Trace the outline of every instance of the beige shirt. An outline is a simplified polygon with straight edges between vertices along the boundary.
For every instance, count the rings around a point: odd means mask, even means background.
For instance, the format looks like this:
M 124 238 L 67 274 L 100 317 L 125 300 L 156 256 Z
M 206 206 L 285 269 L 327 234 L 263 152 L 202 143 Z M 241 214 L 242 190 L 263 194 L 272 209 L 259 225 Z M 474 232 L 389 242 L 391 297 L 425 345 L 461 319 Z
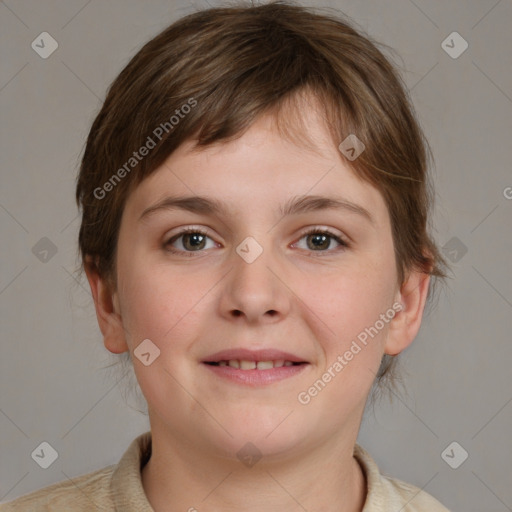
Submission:
M 141 479 L 141 469 L 149 458 L 151 451 L 151 432 L 146 432 L 135 439 L 124 454 L 119 463 L 88 474 L 49 486 L 26 495 L 0 506 L 0 512 L 38 512 L 49 511 L 56 512 L 83 511 L 154 512 L 145 494 Z M 375 462 L 365 450 L 356 444 L 354 450 L 354 455 L 365 473 L 368 490 L 363 512 L 450 512 L 446 508 L 430 495 L 407 483 L 381 475 Z

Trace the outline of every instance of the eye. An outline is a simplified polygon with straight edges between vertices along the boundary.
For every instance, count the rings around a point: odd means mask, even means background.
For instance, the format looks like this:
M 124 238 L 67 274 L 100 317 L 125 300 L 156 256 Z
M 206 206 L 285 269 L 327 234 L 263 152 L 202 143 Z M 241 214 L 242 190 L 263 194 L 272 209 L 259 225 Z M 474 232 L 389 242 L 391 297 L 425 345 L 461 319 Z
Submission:
M 206 249 L 212 248 L 218 245 L 209 237 L 207 232 L 199 228 L 189 227 L 181 231 L 168 240 L 164 245 L 167 250 L 172 253 L 188 256 L 192 256 L 194 252 L 201 252 Z M 349 244 L 340 236 L 324 228 L 317 227 L 309 230 L 301 235 L 300 240 L 306 239 L 306 247 L 299 247 L 299 248 L 319 253 L 332 252 L 331 246 L 333 241 L 344 249 L 349 247 Z M 206 247 L 208 238 L 212 243 L 210 247 Z M 294 246 L 298 246 L 297 242 Z
M 211 239 L 205 231 L 198 228 L 186 228 L 174 236 L 165 243 L 165 246 L 170 252 L 190 255 L 185 253 L 198 252 L 215 246 L 215 241 L 211 247 L 206 247 L 206 240 Z M 181 249 L 176 249 L 176 245 L 181 246 Z
M 332 249 L 329 251 L 333 240 L 340 246 L 347 249 L 349 245 L 341 236 L 323 228 L 314 228 L 302 234 L 301 239 L 306 239 L 306 250 L 310 250 L 314 252 L 332 252 Z M 298 248 L 304 248 L 303 246 Z

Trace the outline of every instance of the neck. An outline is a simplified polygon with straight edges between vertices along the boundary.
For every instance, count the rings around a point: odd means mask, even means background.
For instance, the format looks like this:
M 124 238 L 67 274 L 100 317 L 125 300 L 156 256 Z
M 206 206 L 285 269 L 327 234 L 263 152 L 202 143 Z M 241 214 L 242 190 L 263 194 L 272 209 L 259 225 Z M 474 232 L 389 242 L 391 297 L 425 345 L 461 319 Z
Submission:
M 174 443 L 154 432 L 152 427 L 152 456 L 142 470 L 142 481 L 145 492 L 155 512 L 172 512 L 212 510 L 258 512 L 262 510 L 273 512 L 285 510 L 321 510 L 325 512 L 362 512 L 367 492 L 365 477 L 360 465 L 353 456 L 354 436 L 343 437 L 345 441 L 318 447 L 293 459 L 270 461 L 265 457 L 251 467 L 221 457 L 205 457 L 204 451 L 180 442 Z

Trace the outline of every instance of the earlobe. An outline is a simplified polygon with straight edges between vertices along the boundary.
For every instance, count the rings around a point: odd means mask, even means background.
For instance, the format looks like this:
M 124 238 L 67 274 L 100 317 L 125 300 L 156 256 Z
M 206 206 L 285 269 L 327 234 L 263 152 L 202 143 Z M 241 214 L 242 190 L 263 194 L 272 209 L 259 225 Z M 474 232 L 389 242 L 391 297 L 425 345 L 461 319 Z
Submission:
M 410 345 L 415 338 L 420 328 L 429 288 L 430 275 L 422 272 L 415 271 L 411 271 L 407 278 L 401 286 L 397 301 L 402 304 L 402 308 L 395 316 L 391 322 L 386 341 L 384 352 L 389 355 L 397 355 Z
M 90 259 L 86 259 L 85 270 L 92 294 L 95 306 L 96 314 L 99 326 L 104 338 L 104 345 L 110 352 L 118 354 L 128 351 L 129 349 L 126 341 L 116 292 L 112 292 L 111 288 L 105 279 L 100 276 L 96 264 Z

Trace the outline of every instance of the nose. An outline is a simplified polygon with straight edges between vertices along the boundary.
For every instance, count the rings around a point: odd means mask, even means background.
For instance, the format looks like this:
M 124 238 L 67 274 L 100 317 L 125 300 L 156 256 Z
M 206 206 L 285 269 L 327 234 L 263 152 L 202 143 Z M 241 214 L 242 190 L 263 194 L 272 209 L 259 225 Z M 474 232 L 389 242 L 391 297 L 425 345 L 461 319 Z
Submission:
M 290 291 L 285 284 L 283 277 L 284 273 L 276 258 L 272 257 L 272 251 L 266 249 L 253 261 L 247 260 L 234 251 L 231 259 L 232 263 L 231 271 L 227 275 L 223 284 L 219 306 L 221 310 L 221 315 L 231 321 L 244 322 L 249 325 L 254 325 L 266 323 L 275 323 L 286 317 L 290 308 Z

